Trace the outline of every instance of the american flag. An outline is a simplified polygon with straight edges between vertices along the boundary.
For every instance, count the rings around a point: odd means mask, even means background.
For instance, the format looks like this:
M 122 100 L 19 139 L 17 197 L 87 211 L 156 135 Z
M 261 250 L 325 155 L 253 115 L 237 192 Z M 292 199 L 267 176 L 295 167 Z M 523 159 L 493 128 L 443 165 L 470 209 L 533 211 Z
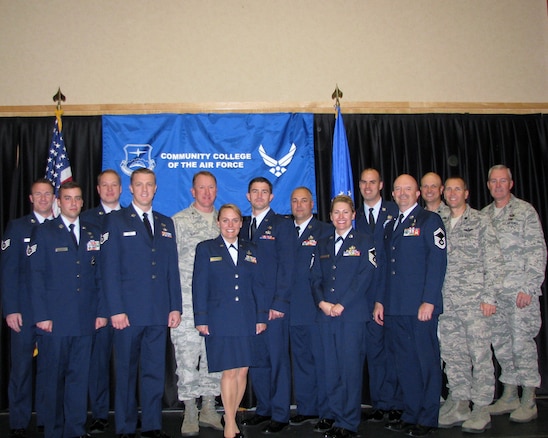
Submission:
M 55 121 L 52 138 L 48 155 L 45 178 L 50 180 L 54 186 L 54 194 L 57 197 L 60 186 L 65 182 L 72 180 L 72 173 L 61 129 L 61 117 L 59 114 Z

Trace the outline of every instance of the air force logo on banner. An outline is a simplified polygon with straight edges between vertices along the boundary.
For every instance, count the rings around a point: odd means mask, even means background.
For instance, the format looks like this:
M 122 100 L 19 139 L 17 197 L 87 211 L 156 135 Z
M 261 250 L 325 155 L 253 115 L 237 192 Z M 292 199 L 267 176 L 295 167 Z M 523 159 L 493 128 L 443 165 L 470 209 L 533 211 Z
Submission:
M 151 156 L 152 146 L 148 144 L 126 144 L 124 147 L 125 155 L 125 159 L 121 161 L 120 166 L 121 170 L 130 177 L 133 171 L 139 168 L 147 168 L 151 170 L 155 168 L 156 164 Z
M 293 143 L 290 148 L 289 153 L 284 156 L 279 160 L 277 160 L 267 155 L 266 151 L 261 144 L 259 148 L 259 152 L 265 164 L 270 167 L 270 172 L 277 177 L 280 177 L 287 169 L 292 160 L 297 148 L 295 144 Z

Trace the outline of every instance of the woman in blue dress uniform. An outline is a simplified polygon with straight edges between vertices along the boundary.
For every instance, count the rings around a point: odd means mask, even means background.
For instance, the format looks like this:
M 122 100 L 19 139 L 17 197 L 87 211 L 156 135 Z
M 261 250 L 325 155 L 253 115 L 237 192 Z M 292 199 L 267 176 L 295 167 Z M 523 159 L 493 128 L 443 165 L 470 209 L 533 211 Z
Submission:
M 340 195 L 333 198 L 330 216 L 336 231 L 328 237 L 320 239 L 315 251 L 310 277 L 314 300 L 319 309 L 318 316 L 324 354 L 326 381 L 329 409 L 333 413 L 332 428 L 325 432 L 324 438 L 347 438 L 357 435 L 361 414 L 361 393 L 364 363 L 366 352 L 366 318 L 370 315 L 368 299 L 377 286 L 380 277 L 376 273 L 376 259 L 374 245 L 372 236 L 359 234 L 352 228 L 352 222 L 355 218 L 354 202 L 348 196 Z
M 218 238 L 198 243 L 196 250 L 192 286 L 195 325 L 200 334 L 205 336 L 209 372 L 222 372 L 221 383 L 221 396 L 225 412 L 224 437 L 233 438 L 242 436 L 236 423 L 236 413 L 246 388 L 248 368 L 251 364 L 252 344 L 254 337 L 265 330 L 268 317 L 268 310 L 259 293 L 259 268 L 257 262 L 255 244 L 237 239 L 244 219 L 239 208 L 233 204 L 225 204 L 219 209 L 218 222 L 221 234 Z

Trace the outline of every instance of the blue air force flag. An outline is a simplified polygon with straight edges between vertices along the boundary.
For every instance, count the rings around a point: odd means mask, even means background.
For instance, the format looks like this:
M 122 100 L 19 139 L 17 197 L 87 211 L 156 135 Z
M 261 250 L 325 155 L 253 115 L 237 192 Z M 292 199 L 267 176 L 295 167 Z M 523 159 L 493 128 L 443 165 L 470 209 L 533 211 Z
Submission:
M 113 168 L 122 174 L 124 187 L 128 187 L 130 174 L 136 169 L 145 167 L 153 170 L 156 174 L 158 188 L 153 205 L 154 209 L 170 216 L 193 203 L 190 190 L 194 173 L 205 170 L 210 171 L 217 179 L 218 190 L 216 208 L 225 203 L 234 203 L 241 208 L 244 215 L 250 215 L 250 205 L 246 198 L 248 182 L 259 175 L 272 181 L 274 197 L 271 206 L 277 213 L 290 214 L 290 196 L 293 189 L 299 186 L 307 186 L 315 196 L 315 180 L 313 134 L 313 114 L 300 114 L 280 113 L 275 114 L 170 114 L 103 116 L 103 169 Z M 131 201 L 131 193 L 124 189 L 120 203 L 127 206 Z
M 340 107 L 337 107 L 337 117 L 334 130 L 332 158 L 332 187 L 331 194 L 332 198 L 341 194 L 348 195 L 353 199 L 354 192 L 352 171 L 349 153 L 348 143 L 342 115 L 340 111 Z

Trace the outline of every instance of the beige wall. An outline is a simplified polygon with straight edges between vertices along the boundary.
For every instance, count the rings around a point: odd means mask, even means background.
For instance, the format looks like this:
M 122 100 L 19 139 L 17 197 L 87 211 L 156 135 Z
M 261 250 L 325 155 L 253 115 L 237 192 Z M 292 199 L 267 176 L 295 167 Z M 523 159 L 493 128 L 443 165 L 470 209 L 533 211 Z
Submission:
M 181 0 L 0 0 L 0 106 L 52 105 L 51 98 L 59 85 L 68 99 L 66 104 L 136 104 L 226 102 L 325 102 L 331 105 L 331 95 L 337 83 L 344 93 L 344 102 L 548 102 L 548 17 L 547 0 Z

